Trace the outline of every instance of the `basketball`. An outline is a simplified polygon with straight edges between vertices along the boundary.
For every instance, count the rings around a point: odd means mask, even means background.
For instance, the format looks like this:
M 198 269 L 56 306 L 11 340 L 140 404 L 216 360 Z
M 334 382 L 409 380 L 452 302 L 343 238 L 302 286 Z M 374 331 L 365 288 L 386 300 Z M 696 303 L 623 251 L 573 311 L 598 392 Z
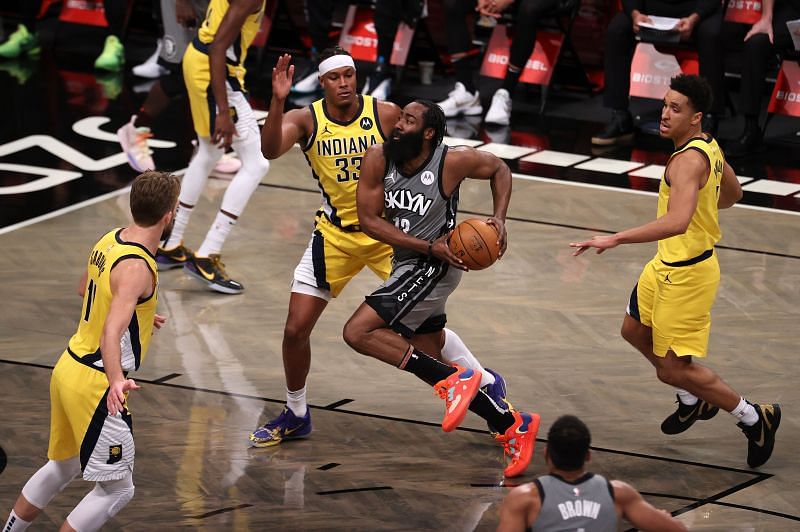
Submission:
M 499 257 L 500 248 L 497 243 L 498 233 L 494 227 L 483 220 L 474 218 L 465 220 L 458 224 L 449 239 L 449 247 L 452 253 L 458 258 L 471 270 L 480 270 L 490 267 Z

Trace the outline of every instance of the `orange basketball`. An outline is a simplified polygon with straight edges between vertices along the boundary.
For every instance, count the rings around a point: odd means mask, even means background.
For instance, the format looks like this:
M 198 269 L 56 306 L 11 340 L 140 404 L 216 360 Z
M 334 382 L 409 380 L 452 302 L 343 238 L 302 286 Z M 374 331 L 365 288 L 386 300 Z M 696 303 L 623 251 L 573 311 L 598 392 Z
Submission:
M 497 243 L 498 233 L 493 226 L 480 219 L 472 218 L 463 221 L 457 225 L 450 238 L 449 245 L 451 252 L 458 258 L 471 270 L 482 270 L 492 265 L 498 258 L 500 249 Z

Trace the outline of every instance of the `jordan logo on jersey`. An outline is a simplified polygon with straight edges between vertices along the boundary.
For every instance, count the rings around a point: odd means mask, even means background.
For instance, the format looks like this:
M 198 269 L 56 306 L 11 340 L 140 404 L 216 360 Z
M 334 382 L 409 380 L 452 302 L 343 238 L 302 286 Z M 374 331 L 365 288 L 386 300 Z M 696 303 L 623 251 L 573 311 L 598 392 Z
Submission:
M 328 129 L 328 124 L 326 123 L 320 135 L 331 134 L 333 133 Z

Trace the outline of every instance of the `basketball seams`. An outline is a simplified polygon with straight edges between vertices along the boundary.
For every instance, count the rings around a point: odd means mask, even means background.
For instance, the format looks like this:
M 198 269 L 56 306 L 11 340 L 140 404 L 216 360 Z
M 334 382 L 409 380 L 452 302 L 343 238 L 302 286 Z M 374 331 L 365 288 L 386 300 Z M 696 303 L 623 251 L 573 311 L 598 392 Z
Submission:
M 486 252 L 488 256 L 489 260 L 489 264 L 484 264 L 483 261 L 479 261 L 470 255 L 476 263 L 480 264 L 483 269 L 489 266 L 493 263 L 493 259 L 491 249 L 483 237 L 483 235 L 477 227 L 473 224 L 471 219 L 469 219 L 464 221 L 474 232 L 478 238 L 479 238 L 483 248 Z

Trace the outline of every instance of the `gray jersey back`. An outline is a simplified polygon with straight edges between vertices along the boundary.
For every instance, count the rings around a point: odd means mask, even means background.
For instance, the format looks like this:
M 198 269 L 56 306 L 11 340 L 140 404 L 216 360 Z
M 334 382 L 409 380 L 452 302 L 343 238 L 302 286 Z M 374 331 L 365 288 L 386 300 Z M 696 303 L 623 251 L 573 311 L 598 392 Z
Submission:
M 617 517 L 611 484 L 607 479 L 600 475 L 589 473 L 573 484 L 566 481 L 555 475 L 544 475 L 535 480 L 542 502 L 538 517 L 530 530 L 534 531 L 554 531 L 613 532 L 617 530 Z
M 403 175 L 394 163 L 389 161 L 384 181 L 385 203 L 385 214 L 388 221 L 408 234 L 424 240 L 432 240 L 446 233 L 455 227 L 455 221 L 458 199 L 458 187 L 449 198 L 445 197 L 441 181 L 447 149 L 446 145 L 442 144 L 435 149 L 428 160 L 418 172 L 410 176 Z M 394 247 L 394 260 L 400 262 L 405 260 L 418 258 L 419 254 L 405 248 Z

